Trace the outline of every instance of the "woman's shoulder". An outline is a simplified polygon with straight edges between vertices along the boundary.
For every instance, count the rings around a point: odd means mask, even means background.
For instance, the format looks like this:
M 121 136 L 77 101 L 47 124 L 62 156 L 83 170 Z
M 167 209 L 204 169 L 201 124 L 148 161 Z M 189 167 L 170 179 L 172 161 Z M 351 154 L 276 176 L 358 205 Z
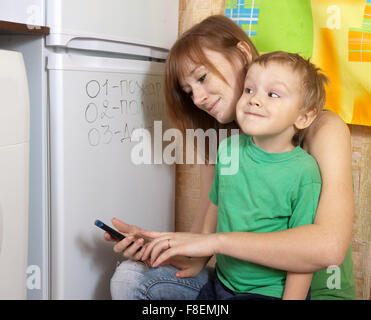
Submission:
M 304 144 L 309 142 L 318 136 L 327 136 L 331 137 L 333 133 L 334 134 L 341 132 L 345 134 L 349 134 L 349 129 L 347 125 L 341 117 L 337 114 L 331 111 L 327 110 L 328 111 L 323 111 L 319 114 L 317 118 L 307 130 L 304 140 Z

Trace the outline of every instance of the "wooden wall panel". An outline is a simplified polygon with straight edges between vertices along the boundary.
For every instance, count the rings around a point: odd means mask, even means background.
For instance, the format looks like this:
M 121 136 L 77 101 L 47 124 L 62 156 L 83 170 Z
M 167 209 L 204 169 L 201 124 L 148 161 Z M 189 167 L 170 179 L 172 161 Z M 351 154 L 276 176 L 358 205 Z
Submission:
M 352 159 L 353 179 L 355 195 L 355 218 L 353 228 L 353 252 L 354 272 L 357 288 L 357 298 L 371 300 L 371 127 L 349 125 L 351 133 L 352 151 Z

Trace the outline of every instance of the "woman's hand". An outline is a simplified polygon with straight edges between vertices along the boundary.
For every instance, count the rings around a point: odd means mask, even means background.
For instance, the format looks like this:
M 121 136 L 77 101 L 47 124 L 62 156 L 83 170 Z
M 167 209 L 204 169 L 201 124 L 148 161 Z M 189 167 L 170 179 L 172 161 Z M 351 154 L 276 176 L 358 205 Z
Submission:
M 126 237 L 126 238 L 118 242 L 117 240 L 109 235 L 106 231 L 104 235 L 105 240 L 113 242 L 117 242 L 113 249 L 117 253 L 121 253 L 126 258 L 137 261 L 137 260 L 141 260 L 143 254 L 145 249 L 144 244 L 145 240 L 140 234 L 142 230 L 138 227 L 134 225 L 130 225 L 123 222 L 118 219 L 112 218 L 112 223 L 116 229 Z
M 157 267 L 167 260 L 175 256 L 198 257 L 209 257 L 216 253 L 217 241 L 217 234 L 213 233 L 209 234 L 187 233 L 170 232 L 162 232 L 146 231 L 141 231 L 141 235 L 145 237 L 154 238 L 151 242 L 147 244 L 144 252 L 142 256 L 142 260 L 146 260 L 150 258 L 151 264 L 153 267 Z
M 192 258 L 181 256 L 175 256 L 164 262 L 166 263 L 163 264 L 169 264 L 179 269 L 179 271 L 177 271 L 175 275 L 177 278 L 196 277 L 203 269 L 207 263 L 209 259 L 209 257 L 196 258 Z

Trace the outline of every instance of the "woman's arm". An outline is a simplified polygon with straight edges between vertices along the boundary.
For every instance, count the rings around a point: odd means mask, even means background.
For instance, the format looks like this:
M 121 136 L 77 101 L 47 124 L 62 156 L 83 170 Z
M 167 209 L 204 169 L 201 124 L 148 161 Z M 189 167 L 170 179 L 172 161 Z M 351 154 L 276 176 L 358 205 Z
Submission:
M 353 182 L 352 173 L 352 165 L 351 142 L 349 128 L 338 115 L 330 111 L 324 111 L 314 124 L 310 127 L 306 137 L 304 148 L 316 159 L 319 166 L 322 179 L 322 188 L 318 207 L 315 219 L 315 224 L 321 227 L 326 243 L 322 245 L 321 251 L 329 257 L 329 261 L 325 265 L 340 265 L 345 258 L 351 242 L 355 207 L 354 202 Z

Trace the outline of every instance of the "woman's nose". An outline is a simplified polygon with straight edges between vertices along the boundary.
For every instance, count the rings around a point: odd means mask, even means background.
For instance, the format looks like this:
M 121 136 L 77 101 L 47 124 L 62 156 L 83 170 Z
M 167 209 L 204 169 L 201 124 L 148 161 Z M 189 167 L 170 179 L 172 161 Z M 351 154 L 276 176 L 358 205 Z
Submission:
M 195 105 L 199 107 L 204 105 L 207 100 L 207 93 L 205 89 L 201 87 L 196 87 L 198 88 L 194 88 L 192 94 L 193 92 L 193 101 Z

